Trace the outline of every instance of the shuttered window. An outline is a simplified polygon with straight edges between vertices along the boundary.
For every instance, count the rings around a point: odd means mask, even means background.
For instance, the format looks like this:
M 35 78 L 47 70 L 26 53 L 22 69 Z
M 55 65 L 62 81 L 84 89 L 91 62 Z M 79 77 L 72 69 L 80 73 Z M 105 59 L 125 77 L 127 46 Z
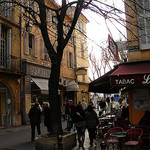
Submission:
M 10 68 L 11 66 L 11 62 L 10 58 L 11 60 L 10 54 L 11 56 L 11 29 L 6 27 L 7 26 L 5 26 L 1 24 L 0 25 L 0 66 L 6 68 Z
M 139 35 L 139 46 L 141 50 L 150 49 L 150 1 L 148 0 L 136 0 L 137 2 L 136 8 L 137 10 L 137 15 L 138 23 L 139 29 L 138 27 Z
M 4 1 L 6 0 L 1 0 L 2 3 L 0 5 L 0 14 L 2 14 L 2 15 L 11 19 L 12 17 L 12 5 L 11 0 L 7 0 L 9 1 L 7 2 Z M 8 2 L 10 1 L 10 3 Z M 4 3 L 3 4 L 3 2 L 4 2 Z
M 67 51 L 67 64 L 68 68 L 74 68 L 74 54 L 69 51 Z

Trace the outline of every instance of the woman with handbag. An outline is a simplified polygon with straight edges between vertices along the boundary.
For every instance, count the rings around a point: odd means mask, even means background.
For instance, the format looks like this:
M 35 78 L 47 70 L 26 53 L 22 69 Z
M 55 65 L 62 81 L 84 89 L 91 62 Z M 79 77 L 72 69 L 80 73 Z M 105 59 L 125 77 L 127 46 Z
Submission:
M 81 105 L 77 105 L 75 109 L 75 111 L 73 115 L 72 114 L 72 119 L 76 128 L 78 136 L 79 148 L 82 147 L 82 149 L 84 149 L 84 145 L 85 133 L 86 124 L 85 119 L 85 113 Z
M 96 126 L 98 126 L 99 122 L 96 112 L 94 111 L 92 106 L 90 105 L 89 104 L 86 112 L 85 115 L 86 122 L 86 126 L 88 130 L 90 142 L 91 147 L 93 144 L 93 140 L 96 139 Z

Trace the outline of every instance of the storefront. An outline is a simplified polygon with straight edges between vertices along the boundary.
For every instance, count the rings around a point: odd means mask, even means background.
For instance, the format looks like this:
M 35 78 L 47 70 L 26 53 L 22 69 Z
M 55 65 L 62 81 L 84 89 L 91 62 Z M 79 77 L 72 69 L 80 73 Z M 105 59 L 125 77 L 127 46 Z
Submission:
M 140 61 L 138 62 L 130 62 L 117 65 L 115 68 L 103 76 L 89 84 L 89 89 L 91 92 L 106 93 L 115 93 L 121 89 L 125 89 L 128 93 L 129 111 L 130 115 L 129 116 L 130 122 L 137 125 L 141 118 L 144 114 L 145 110 L 150 110 L 150 65 L 150 61 Z
M 1 83 L 0 84 L 0 109 L 1 107 L 0 112 L 0 126 L 11 126 L 12 124 L 12 101 L 9 90 L 6 85 L 5 85 Z
M 5 74 L 1 74 L 0 77 L 0 126 L 6 127 L 13 126 L 21 125 L 21 113 L 20 96 L 20 76 L 14 75 Z

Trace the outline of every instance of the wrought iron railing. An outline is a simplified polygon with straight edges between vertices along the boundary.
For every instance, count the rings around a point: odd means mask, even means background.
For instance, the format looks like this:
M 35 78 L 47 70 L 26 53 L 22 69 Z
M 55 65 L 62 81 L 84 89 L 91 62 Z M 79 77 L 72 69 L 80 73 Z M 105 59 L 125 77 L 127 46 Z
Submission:
M 0 70 L 5 70 L 17 73 L 25 73 L 26 69 L 25 64 L 25 60 L 22 60 L 18 57 L 10 55 L 9 57 L 4 57 L 0 56 Z

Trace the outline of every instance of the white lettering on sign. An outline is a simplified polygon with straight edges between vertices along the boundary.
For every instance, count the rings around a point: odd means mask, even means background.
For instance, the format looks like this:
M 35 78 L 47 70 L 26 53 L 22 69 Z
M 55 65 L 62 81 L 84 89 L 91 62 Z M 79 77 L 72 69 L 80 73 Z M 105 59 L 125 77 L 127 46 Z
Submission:
M 148 75 L 144 75 L 143 79 L 145 80 L 141 83 L 143 84 L 150 84 L 150 74 Z
M 134 84 L 135 83 L 134 79 L 117 79 L 115 80 L 116 84 L 121 84 L 119 85 L 124 84 L 122 85 L 127 84 Z

